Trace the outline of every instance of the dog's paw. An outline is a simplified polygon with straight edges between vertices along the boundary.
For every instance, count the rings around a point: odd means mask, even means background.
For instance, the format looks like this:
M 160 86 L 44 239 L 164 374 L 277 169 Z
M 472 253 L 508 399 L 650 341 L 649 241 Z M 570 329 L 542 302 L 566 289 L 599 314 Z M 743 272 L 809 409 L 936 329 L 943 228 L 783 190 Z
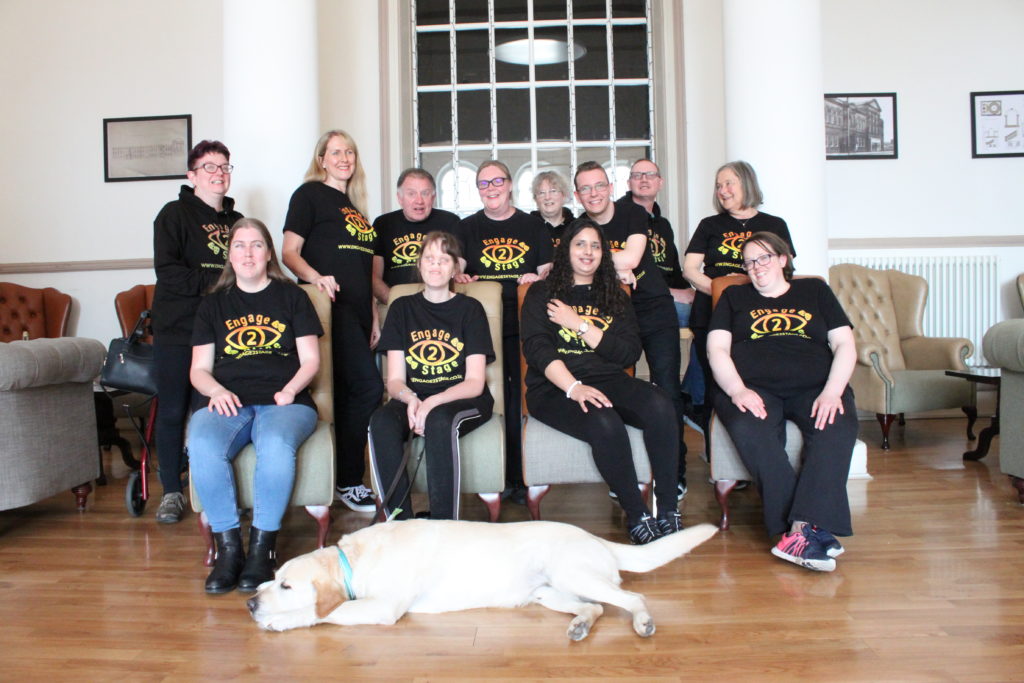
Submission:
M 585 618 L 578 616 L 572 620 L 567 631 L 567 636 L 574 641 L 579 641 L 587 637 L 589 633 L 591 625 Z
M 642 637 L 651 637 L 655 632 L 655 625 L 652 617 L 648 614 L 640 614 L 635 617 L 633 624 L 635 632 Z

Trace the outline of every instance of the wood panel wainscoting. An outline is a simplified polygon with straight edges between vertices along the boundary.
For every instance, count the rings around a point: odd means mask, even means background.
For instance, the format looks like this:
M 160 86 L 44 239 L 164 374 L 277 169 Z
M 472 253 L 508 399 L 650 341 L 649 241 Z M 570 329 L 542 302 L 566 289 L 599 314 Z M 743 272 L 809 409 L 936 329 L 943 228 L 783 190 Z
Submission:
M 644 680 L 1021 680 L 1024 621 L 1024 510 L 998 468 L 998 438 L 991 458 L 966 463 L 963 419 L 934 419 L 905 433 L 896 427 L 889 453 L 878 449 L 874 422 L 863 422 L 873 480 L 849 483 L 855 530 L 834 574 L 813 573 L 771 557 L 754 486 L 733 496 L 732 526 L 684 558 L 646 575 L 624 573 L 624 587 L 646 594 L 658 631 L 648 640 L 634 635 L 625 612 L 610 606 L 587 639 L 575 644 L 564 636 L 570 618 L 535 605 L 515 610 L 490 609 L 438 615 L 410 614 L 392 627 L 318 627 L 281 633 L 261 632 L 248 615 L 241 593 L 210 597 L 203 592 L 202 542 L 191 515 L 178 525 L 157 525 L 149 508 L 141 518 L 130 518 L 124 506 L 124 479 L 117 456 L 108 465 L 110 484 L 98 488 L 87 512 L 78 513 L 68 492 L 28 507 L 0 512 L 0 679 L 9 680 L 386 679 L 390 680 L 592 678 Z M 626 541 L 621 516 L 602 485 L 560 486 L 547 497 L 544 518 L 576 524 L 604 537 Z M 690 481 L 683 515 L 686 523 L 714 522 L 718 516 L 699 437 L 688 429 Z M 290 510 L 279 544 L 283 560 L 314 548 L 312 527 Z M 370 516 L 334 508 L 336 534 L 368 524 Z M 487 510 L 471 496 L 465 496 L 465 518 L 484 521 Z M 501 521 L 526 520 L 526 508 L 507 503 Z

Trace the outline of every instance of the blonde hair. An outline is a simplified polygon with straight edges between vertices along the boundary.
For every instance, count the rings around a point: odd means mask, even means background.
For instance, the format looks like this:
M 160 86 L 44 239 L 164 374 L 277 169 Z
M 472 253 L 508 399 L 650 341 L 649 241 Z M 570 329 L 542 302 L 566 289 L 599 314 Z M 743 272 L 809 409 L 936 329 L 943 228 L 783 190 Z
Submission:
M 327 173 L 323 166 L 322 162 L 325 155 L 327 146 L 331 139 L 339 136 L 345 144 L 355 152 L 356 160 L 354 171 L 347 183 L 345 193 L 356 209 L 365 216 L 367 215 L 368 198 L 366 187 L 366 176 L 356 142 L 348 133 L 339 129 L 333 129 L 325 132 L 318 140 L 315 147 L 313 157 L 304 177 L 304 182 L 316 181 L 323 182 L 327 179 Z
M 254 218 L 244 217 L 237 220 L 230 229 L 226 242 L 229 249 L 235 235 L 240 229 L 251 228 L 259 232 L 269 252 L 269 260 L 267 264 L 267 275 L 270 279 L 290 283 L 294 283 L 283 271 L 280 266 L 270 231 L 263 222 Z M 220 276 L 217 281 L 210 289 L 208 293 L 213 293 L 230 288 L 236 284 L 236 276 L 229 258 Z

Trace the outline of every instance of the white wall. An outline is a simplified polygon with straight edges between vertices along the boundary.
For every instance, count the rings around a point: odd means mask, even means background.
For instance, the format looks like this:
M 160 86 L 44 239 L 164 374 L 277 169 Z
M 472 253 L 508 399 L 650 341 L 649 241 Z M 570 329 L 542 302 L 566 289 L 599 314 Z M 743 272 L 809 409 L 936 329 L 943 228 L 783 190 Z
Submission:
M 152 221 L 162 204 L 177 197 L 180 181 L 103 183 L 102 118 L 189 113 L 193 115 L 193 140 L 221 136 L 221 22 L 219 6 L 213 11 L 205 0 L 180 0 L 171 4 L 130 0 L 4 0 L 0 5 L 0 86 L 5 101 L 0 114 L 0 176 L 2 180 L 0 263 L 148 258 L 152 256 Z M 152 270 L 91 273 L 76 272 L 39 275 L 0 275 L 5 280 L 31 285 L 46 284 L 70 293 L 76 300 L 74 333 L 106 340 L 118 333 L 113 306 L 113 294 L 135 283 L 155 281 Z
M 842 0 L 823 0 L 824 76 L 827 92 L 897 92 L 898 159 L 889 161 L 831 160 L 827 165 L 830 238 L 1024 234 L 1024 216 L 1018 209 L 1024 176 L 1024 158 L 971 159 L 970 91 L 1024 89 L 1024 3 L 1019 0 L 991 0 L 980 4 L 953 0 L 861 0 L 854 5 Z

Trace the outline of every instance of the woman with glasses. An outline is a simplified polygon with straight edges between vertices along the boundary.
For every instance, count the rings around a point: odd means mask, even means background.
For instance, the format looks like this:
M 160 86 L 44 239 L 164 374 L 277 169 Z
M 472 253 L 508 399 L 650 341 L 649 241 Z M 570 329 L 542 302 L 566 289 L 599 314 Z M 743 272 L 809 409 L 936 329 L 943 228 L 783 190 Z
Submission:
M 856 362 L 856 350 L 850 322 L 829 286 L 817 278 L 793 279 L 793 257 L 785 240 L 775 233 L 759 232 L 750 236 L 741 249 L 741 266 L 749 275 L 752 283 L 726 288 L 711 316 L 707 345 L 708 355 L 719 390 L 712 392 L 712 405 L 735 444 L 762 497 L 764 522 L 769 535 L 782 535 L 771 551 L 775 556 L 812 570 L 832 571 L 843 548 L 835 536 L 852 535 L 846 483 L 859 423 L 849 382 Z M 794 421 L 803 434 L 802 466 L 798 474 L 791 467 L 785 449 L 785 420 Z
M 178 199 L 165 205 L 154 221 L 154 261 L 156 284 L 151 312 L 157 380 L 158 403 L 155 427 L 155 442 L 159 463 L 158 471 L 163 493 L 155 518 L 161 523 L 177 523 L 185 511 L 185 498 L 182 492 L 181 474 L 184 468 L 184 426 L 192 388 L 189 379 L 192 352 L 191 341 L 195 313 L 203 296 L 217 281 L 224 269 L 228 251 L 227 238 L 230 227 L 243 215 L 234 210 L 234 200 L 227 196 L 233 168 L 228 148 L 220 141 L 202 140 L 188 153 L 186 175 L 191 185 L 181 185 Z
M 556 248 L 566 227 L 574 220 L 573 212 L 564 205 L 569 198 L 569 189 L 567 180 L 556 171 L 544 171 L 537 174 L 533 180 L 531 190 L 538 209 L 530 213 L 542 219 L 551 237 L 553 248 Z
M 456 238 L 447 232 L 433 231 L 424 236 L 417 267 L 423 291 L 396 299 L 389 310 L 378 348 L 387 353 L 387 389 L 390 401 L 376 410 L 369 421 L 372 468 L 384 515 L 406 520 L 412 516 L 411 483 L 403 468 L 407 440 L 413 433 L 424 437 L 430 518 L 439 519 L 459 519 L 459 475 L 460 469 L 458 439 L 490 419 L 494 403 L 486 384 L 485 368 L 495 357 L 485 311 L 477 299 L 454 292 L 454 278 L 460 271 L 460 251 Z
M 495 159 L 482 163 L 476 174 L 477 188 L 484 208 L 460 222 L 458 236 L 466 264 L 466 274 L 457 277 L 457 282 L 468 282 L 478 279 L 498 281 L 502 286 L 503 314 L 503 348 L 511 351 L 503 355 L 505 385 L 507 488 L 505 497 L 525 504 L 525 487 L 522 480 L 521 449 L 521 396 L 519 359 L 515 350 L 519 348 L 519 329 L 517 309 L 517 284 L 532 282 L 545 277 L 551 266 L 552 243 L 541 220 L 518 209 L 513 205 L 511 173 L 505 164 Z
M 733 161 L 722 166 L 717 170 L 712 202 L 718 214 L 703 219 L 699 224 L 687 247 L 683 264 L 683 274 L 696 290 L 690 314 L 689 325 L 694 337 L 693 342 L 697 357 L 705 376 L 705 385 L 710 387 L 711 373 L 707 353 L 707 337 L 711 311 L 711 280 L 716 277 L 743 273 L 741 251 L 744 243 L 754 232 L 769 232 L 780 236 L 786 243 L 791 253 L 796 254 L 785 220 L 757 210 L 764 199 L 754 170 L 746 161 Z M 694 409 L 706 429 L 707 410 L 695 402 Z
M 332 298 L 332 348 L 335 422 L 336 426 L 336 498 L 354 511 L 368 512 L 376 510 L 372 493 L 363 483 L 369 417 L 382 398 L 383 387 L 372 352 L 379 336 L 378 312 L 372 300 L 372 263 L 379 239 L 376 230 L 365 217 L 367 197 L 365 175 L 354 140 L 342 130 L 329 130 L 318 139 L 303 184 L 292 195 L 285 221 L 282 254 L 285 265 L 303 282 L 314 284 Z

